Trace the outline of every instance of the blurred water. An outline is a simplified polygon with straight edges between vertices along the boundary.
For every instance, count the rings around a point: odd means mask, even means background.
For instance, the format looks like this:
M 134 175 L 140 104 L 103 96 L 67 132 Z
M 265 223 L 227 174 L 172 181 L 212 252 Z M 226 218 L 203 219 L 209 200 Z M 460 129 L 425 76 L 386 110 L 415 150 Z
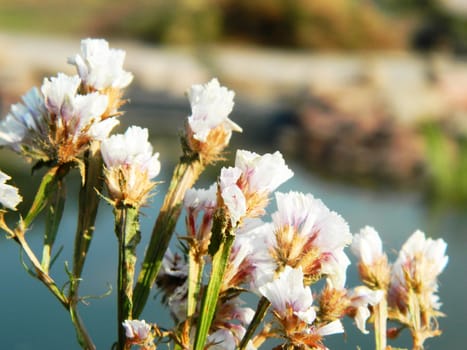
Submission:
M 448 243 L 449 266 L 441 278 L 440 296 L 444 304 L 442 309 L 449 317 L 440 320 L 440 326 L 444 333 L 442 337 L 428 342 L 429 348 L 463 348 L 464 342 L 462 321 L 467 310 L 463 295 L 467 287 L 465 275 L 465 253 L 467 244 L 467 218 L 460 213 L 451 212 L 432 219 L 422 206 L 417 195 L 410 194 L 375 192 L 326 182 L 309 174 L 296 165 L 291 165 L 295 172 L 294 178 L 282 187 L 282 191 L 295 190 L 309 192 L 322 199 L 331 208 L 339 213 L 349 222 L 352 232 L 356 232 L 366 224 L 373 225 L 382 235 L 386 249 L 393 257 L 407 236 L 418 227 L 434 237 L 442 236 Z M 0 329 L 2 349 L 20 350 L 35 349 L 77 349 L 74 332 L 66 312 L 41 284 L 27 275 L 20 263 L 17 244 L 2 237 L 0 241 L 0 275 L 2 279 L 0 286 Z M 107 282 L 115 287 L 116 241 L 113 231 L 113 216 L 109 206 L 102 203 L 81 290 L 82 295 L 99 295 L 107 291 Z M 116 319 L 115 291 L 109 297 L 88 300 L 89 305 L 82 305 L 81 313 L 98 349 L 109 349 L 115 338 Z M 60 260 L 54 268 L 57 281 L 65 282 L 63 260 L 70 260 L 75 224 L 76 205 L 73 197 L 76 193 L 76 184 L 71 183 L 69 187 L 70 199 L 67 204 L 57 247 L 63 244 L 64 248 Z M 350 322 L 346 322 L 347 337 L 331 336 L 325 342 L 331 349 L 344 348 L 355 349 L 358 344 L 364 349 L 371 349 L 373 342 L 372 336 L 362 337 Z M 150 208 L 144 209 L 141 226 L 144 238 L 139 251 L 141 257 L 158 206 L 165 190 L 162 184 Z M 150 299 L 143 317 L 147 320 L 170 326 L 166 311 L 155 300 Z M 36 223 L 28 238 L 31 244 L 36 250 L 40 243 L 41 225 Z M 355 272 L 351 265 L 348 280 L 349 287 L 358 283 Z M 168 180 L 169 172 L 167 168 L 160 178 Z M 184 228 L 178 227 L 178 232 Z

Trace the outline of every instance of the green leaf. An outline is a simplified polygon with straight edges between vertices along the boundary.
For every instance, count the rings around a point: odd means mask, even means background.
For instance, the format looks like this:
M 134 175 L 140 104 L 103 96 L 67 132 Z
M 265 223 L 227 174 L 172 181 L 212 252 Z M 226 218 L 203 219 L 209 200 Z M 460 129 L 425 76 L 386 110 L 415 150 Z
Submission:
M 51 264 L 51 260 L 52 250 L 58 230 L 59 225 L 61 221 L 63 213 L 66 196 L 66 189 L 64 181 L 61 179 L 57 179 L 55 186 L 55 192 L 50 193 L 48 203 L 49 205 L 46 220 L 46 224 L 44 236 L 44 242 L 42 260 L 41 264 L 45 272 L 48 271 Z
M 25 227 L 29 227 L 32 222 L 37 216 L 47 205 L 47 200 L 50 194 L 53 193 L 56 187 L 56 183 L 58 171 L 58 167 L 52 167 L 43 177 L 41 183 L 38 189 L 33 202 L 29 211 L 24 220 L 23 220 Z

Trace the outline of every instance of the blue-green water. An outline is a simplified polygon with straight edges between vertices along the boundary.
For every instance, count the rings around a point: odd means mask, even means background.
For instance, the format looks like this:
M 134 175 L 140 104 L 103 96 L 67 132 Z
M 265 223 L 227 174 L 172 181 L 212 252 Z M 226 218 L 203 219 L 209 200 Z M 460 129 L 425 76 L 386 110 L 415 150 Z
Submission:
M 465 339 L 463 330 L 467 306 L 464 297 L 467 286 L 466 270 L 467 218 L 463 213 L 450 212 L 433 217 L 424 208 L 418 195 L 365 190 L 323 181 L 302 170 L 296 165 L 291 165 L 296 174 L 293 179 L 281 187 L 282 191 L 295 190 L 309 192 L 320 198 L 332 209 L 339 212 L 348 222 L 353 233 L 367 224 L 374 226 L 382 236 L 386 249 L 393 258 L 404 241 L 415 229 L 420 228 L 433 237 L 443 237 L 448 243 L 449 265 L 440 280 L 440 295 L 444 305 L 441 310 L 449 316 L 440 320 L 440 327 L 444 332 L 443 336 L 427 342 L 427 349 L 464 349 Z M 21 266 L 18 251 L 18 245 L 1 237 L 0 242 L 0 321 L 1 349 L 19 350 L 36 349 L 78 349 L 73 328 L 66 312 L 41 284 L 29 276 Z M 115 285 L 116 241 L 113 231 L 113 217 L 110 207 L 102 202 L 95 235 L 87 262 L 81 293 L 91 295 L 100 295 L 108 289 L 107 284 Z M 88 305 L 81 305 L 81 313 L 98 349 L 110 349 L 115 337 L 116 322 L 115 291 L 109 297 L 88 300 Z M 60 261 L 53 268 L 58 281 L 65 282 L 63 260 L 70 260 L 75 224 L 76 204 L 73 199 L 67 203 L 65 216 L 60 228 L 60 234 L 57 246 L 64 245 Z M 346 322 L 347 336 L 335 335 L 327 338 L 326 345 L 332 349 L 355 349 L 358 343 L 362 349 L 371 349 L 373 342 L 372 336 L 364 337 L 357 332 L 351 322 Z M 150 208 L 143 209 L 145 214 L 142 219 L 142 232 L 146 240 L 165 188 L 162 184 Z M 167 324 L 167 311 L 158 304 L 156 300 L 150 299 L 143 317 L 148 320 Z M 37 249 L 41 242 L 41 223 L 35 225 L 28 238 L 32 246 Z M 349 269 L 348 286 L 356 285 L 357 280 L 353 264 Z M 71 183 L 68 189 L 72 199 L 77 187 Z M 168 181 L 170 170 L 166 170 L 159 178 Z M 142 241 L 139 254 L 143 253 L 145 240 Z

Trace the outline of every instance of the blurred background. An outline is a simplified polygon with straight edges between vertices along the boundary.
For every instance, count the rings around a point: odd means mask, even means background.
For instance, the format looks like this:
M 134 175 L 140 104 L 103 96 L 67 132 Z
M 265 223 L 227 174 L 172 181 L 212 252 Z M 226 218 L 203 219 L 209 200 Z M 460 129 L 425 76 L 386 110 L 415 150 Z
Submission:
M 232 117 L 245 130 L 232 138 L 231 156 L 238 147 L 262 153 L 281 150 L 296 176 L 280 189 L 310 192 L 346 219 L 355 234 L 366 224 L 374 226 L 380 233 L 392 261 L 407 237 L 418 228 L 434 238 L 443 237 L 447 242 L 450 261 L 440 281 L 440 293 L 446 318 L 439 319 L 444 335 L 427 343 L 427 349 L 466 347 L 463 324 L 467 310 L 464 294 L 466 289 L 467 211 L 467 0 L 158 0 L 85 0 L 78 2 L 54 0 L 0 0 L 0 110 L 3 117 L 28 89 L 60 71 L 72 74 L 74 69 L 66 63 L 66 58 L 79 52 L 80 38 L 103 37 L 115 48 L 127 50 L 125 68 L 136 76 L 127 93 L 129 99 L 120 131 L 133 124 L 149 128 L 154 148 L 161 153 L 163 168 L 160 180 L 164 182 L 142 220 L 142 253 L 175 161 L 179 157 L 178 135 L 190 110 L 184 93 L 193 83 L 205 83 L 213 77 L 236 92 L 236 104 Z M 22 267 L 17 246 L 0 236 L 0 333 L 3 349 L 76 349 L 74 333 L 67 314 L 39 283 L 29 277 Z M 107 291 L 107 283 L 115 285 L 116 246 L 111 209 L 102 203 L 95 237 L 83 282 L 83 293 L 97 296 Z M 110 297 L 88 300 L 89 306 L 83 305 L 82 314 L 99 349 L 110 349 L 115 335 L 114 291 Z M 26 199 L 19 210 L 26 210 L 35 192 L 41 173 L 31 175 L 30 165 L 9 150 L 1 149 L 0 168 L 11 175 Z M 63 262 L 70 259 L 76 218 L 77 173 L 69 182 L 67 210 L 61 226 L 60 239 L 64 249 L 54 269 L 58 280 L 66 281 Z M 358 335 L 350 321 L 346 325 L 347 335 L 330 337 L 325 343 L 329 348 L 372 349 L 374 339 Z M 167 314 L 156 299 L 149 302 L 144 317 L 170 327 L 170 321 L 160 315 Z M 37 222 L 30 235 L 31 244 L 39 249 L 42 223 Z M 202 177 L 199 186 L 208 186 L 216 177 L 219 166 Z M 348 286 L 358 284 L 355 269 L 350 268 Z M 406 334 L 397 345 L 407 344 Z M 183 235 L 183 224 L 176 231 Z

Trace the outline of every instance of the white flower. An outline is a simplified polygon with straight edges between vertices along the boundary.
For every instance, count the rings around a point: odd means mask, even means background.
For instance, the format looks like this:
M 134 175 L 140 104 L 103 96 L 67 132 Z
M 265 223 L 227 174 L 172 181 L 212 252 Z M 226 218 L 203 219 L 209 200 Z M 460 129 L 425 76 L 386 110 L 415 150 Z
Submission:
M 275 272 L 278 266 L 276 262 L 272 257 L 269 252 L 272 245 L 272 237 L 273 227 L 271 223 L 265 223 L 259 219 L 247 219 L 244 223 L 235 233 L 235 239 L 232 251 L 240 250 L 244 251 L 245 258 L 239 270 L 245 271 L 249 271 L 243 282 L 250 282 L 250 289 L 256 293 L 259 293 L 257 288 L 273 280 Z
M 109 88 L 125 88 L 130 84 L 133 78 L 132 74 L 123 70 L 123 65 L 125 57 L 125 50 L 110 49 L 107 41 L 103 39 L 93 39 L 89 38 L 81 41 L 81 53 L 69 58 L 68 63 L 76 66 L 79 76 L 86 85 L 98 90 Z
M 396 261 L 393 266 L 392 272 L 392 276 L 389 294 L 391 302 L 404 308 L 408 305 L 403 305 L 405 299 L 407 300 L 408 291 L 412 290 L 419 294 L 422 305 L 425 309 L 438 309 L 441 305 L 438 298 L 435 294 L 438 289 L 437 277 L 444 269 L 448 262 L 448 256 L 445 255 L 447 245 L 445 241 L 441 239 L 434 240 L 429 238 L 425 238 L 425 234 L 417 229 L 409 238 L 403 246 Z
M 238 150 L 236 154 L 235 167 L 241 169 L 244 177 L 244 181 L 248 183 L 248 188 L 250 192 L 273 192 L 283 183 L 293 176 L 293 172 L 286 165 L 281 153 L 278 151 L 272 154 L 268 154 L 260 155 L 256 153 L 244 150 Z
M 340 320 L 335 320 L 321 327 L 316 330 L 316 333 L 323 337 L 328 335 L 344 333 L 344 328 Z
M 88 133 L 91 138 L 98 141 L 102 141 L 107 138 L 114 127 L 118 125 L 120 122 L 117 118 L 113 117 L 102 120 L 102 121 L 92 124 L 90 128 L 89 129 Z
M 137 167 L 142 171 L 146 171 L 150 179 L 156 177 L 160 171 L 159 153 L 153 153 L 153 147 L 148 141 L 148 129 L 136 126 L 130 126 L 124 134 L 116 134 L 103 141 L 101 148 L 104 161 L 107 168 L 111 168 L 120 166 Z
M 264 209 L 268 202 L 268 195 L 285 181 L 291 177 L 293 173 L 286 165 L 280 153 L 260 155 L 253 152 L 238 150 L 236 156 L 235 167 L 225 168 L 221 169 L 220 184 L 220 191 L 225 204 L 228 208 L 233 226 L 237 225 L 239 221 L 245 217 L 255 217 L 264 214 Z
M 359 233 L 354 236 L 351 246 L 351 250 L 356 257 L 365 265 L 370 266 L 383 257 L 382 241 L 376 230 L 372 227 L 366 226 Z
M 339 248 L 331 252 L 327 252 L 323 253 L 323 257 L 321 261 L 321 273 L 327 277 L 328 282 L 332 287 L 337 289 L 344 288 L 346 280 L 346 273 L 347 269 L 351 262 L 343 250 L 343 248 Z
M 179 322 L 180 322 L 186 319 L 187 311 L 187 306 L 188 284 L 187 280 L 181 285 L 176 287 L 167 298 L 167 303 L 171 312 L 172 317 L 173 317 Z
M 22 201 L 22 197 L 20 196 L 16 187 L 6 184 L 7 179 L 8 180 L 12 178 L 0 170 L 0 203 L 7 208 L 12 210 L 16 210 L 16 206 Z
M 0 146 L 8 146 L 16 152 L 26 149 L 30 152 L 42 152 L 34 141 L 44 142 L 44 139 L 47 139 L 48 125 L 48 121 L 47 112 L 42 95 L 37 88 L 32 88 L 22 97 L 23 103 L 18 103 L 11 106 L 10 112 L 0 124 Z
M 195 212 L 202 210 L 211 210 L 215 208 L 217 203 L 217 183 L 213 183 L 208 189 L 199 189 L 191 188 L 186 191 L 184 199 L 184 207 Z
M 346 268 L 351 263 L 342 249 L 351 242 L 352 237 L 347 223 L 341 216 L 327 208 L 321 200 L 315 198 L 310 194 L 295 192 L 284 193 L 276 192 L 277 211 L 272 214 L 276 240 L 274 249 L 277 256 L 281 257 L 282 262 L 288 265 L 295 266 L 302 265 L 307 278 L 322 273 L 328 275 L 335 288 L 344 287 Z M 283 247 L 290 247 L 284 251 Z
M 149 335 L 151 330 L 151 326 L 144 321 L 146 320 L 125 320 L 122 324 L 122 325 L 125 329 L 125 334 L 128 339 L 132 339 L 138 341 L 143 341 L 148 338 Z
M 192 114 L 188 118 L 188 123 L 193 133 L 194 139 L 205 143 L 209 134 L 212 130 L 220 126 L 228 133 L 227 142 L 230 138 L 231 131 L 243 131 L 240 127 L 228 118 L 228 116 L 232 110 L 234 104 L 233 100 L 234 96 L 234 92 L 220 85 L 217 79 L 213 79 L 205 85 L 193 85 L 188 93 L 188 97 L 191 105 Z
M 221 195 L 225 205 L 228 208 L 231 220 L 233 226 L 235 226 L 238 221 L 246 215 L 247 205 L 245 197 L 241 189 L 238 187 L 237 182 L 242 174 L 241 170 L 237 168 L 229 168 L 222 168 L 219 183 L 220 181 L 220 185 Z
M 11 107 L 11 112 L 0 125 L 0 145 L 7 145 L 17 152 L 21 152 L 27 157 L 35 160 L 48 161 L 56 161 L 63 163 L 73 161 L 84 151 L 91 141 L 104 139 L 118 122 L 116 119 L 102 120 L 108 105 L 108 97 L 95 92 L 84 95 L 77 94 L 81 81 L 78 76 L 68 76 L 60 72 L 56 77 L 45 78 L 40 90 L 33 88 L 23 98 L 24 104 L 16 104 Z
M 209 344 L 206 349 L 213 350 L 235 350 L 237 347 L 236 340 L 233 333 L 229 330 L 225 329 L 219 329 L 213 333 L 208 336 L 207 343 Z
M 301 268 L 294 269 L 287 265 L 284 270 L 277 279 L 264 285 L 259 288 L 260 293 L 270 301 L 273 309 L 282 317 L 286 318 L 288 315 L 288 310 L 290 307 L 295 315 L 308 324 L 312 324 L 316 317 L 316 313 L 313 307 L 313 299 L 311 289 L 305 286 L 304 285 L 303 280 L 304 276 Z
M 80 78 L 77 75 L 69 76 L 62 73 L 58 73 L 57 77 L 45 78 L 42 85 L 41 90 L 43 94 L 46 106 L 49 112 L 57 116 L 60 116 L 66 120 L 70 120 L 73 116 L 74 108 L 74 101 L 77 90 L 81 82 Z
M 366 329 L 366 320 L 369 318 L 371 314 L 368 308 L 369 305 L 374 306 L 381 302 L 384 296 L 384 290 L 372 290 L 365 286 L 359 286 L 350 291 L 349 291 L 347 295 L 350 301 L 350 307 L 355 309 L 355 314 L 354 319 L 357 326 L 362 333 L 366 334 L 370 333 Z
M 151 180 L 159 174 L 160 170 L 159 153 L 153 153 L 152 145 L 148 141 L 148 130 L 135 126 L 128 128 L 124 134 L 113 135 L 103 141 L 101 145 L 101 152 L 106 168 L 106 182 L 113 199 L 123 200 L 134 205 L 140 205 L 145 202 L 148 194 L 154 185 Z
M 165 253 L 162 262 L 161 269 L 159 273 L 158 277 L 166 277 L 164 276 L 174 277 L 184 281 L 188 276 L 188 266 L 178 254 L 173 254 L 170 248 L 168 248 Z

